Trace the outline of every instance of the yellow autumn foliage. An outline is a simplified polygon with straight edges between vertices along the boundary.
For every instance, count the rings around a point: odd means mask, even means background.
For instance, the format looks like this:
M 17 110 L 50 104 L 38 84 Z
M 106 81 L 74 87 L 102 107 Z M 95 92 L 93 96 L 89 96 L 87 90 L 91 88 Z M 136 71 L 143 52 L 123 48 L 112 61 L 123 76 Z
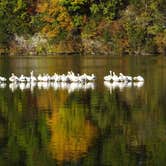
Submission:
M 160 33 L 155 37 L 155 41 L 158 48 L 159 53 L 164 54 L 165 54 L 166 46 L 166 32 L 164 33 Z
M 73 27 L 73 24 L 70 16 L 66 9 L 67 8 L 65 8 L 59 4 L 59 0 L 52 0 L 48 1 L 44 1 L 38 2 L 37 9 L 38 13 L 40 13 L 44 15 L 42 18 L 42 22 L 43 21 L 46 23 L 44 27 L 42 28 L 41 33 L 50 38 L 54 38 L 55 37 L 62 31 L 66 31 L 70 32 Z
M 37 7 L 37 12 L 40 13 L 44 13 L 48 7 L 48 3 L 45 2 L 41 4 L 39 3 Z
M 48 147 L 51 153 L 52 153 L 52 157 L 59 161 L 60 162 L 74 160 L 74 161 L 82 157 L 82 155 L 83 155 L 88 152 L 88 150 L 92 143 L 95 138 L 96 138 L 97 130 L 89 121 L 85 119 L 85 115 L 80 113 L 81 112 L 82 112 L 78 106 L 74 106 L 76 107 L 72 109 L 62 108 L 61 107 L 58 113 L 57 112 L 53 113 L 51 117 L 48 120 L 48 124 L 50 128 L 51 133 L 51 137 L 49 146 Z
M 40 91 L 39 95 L 37 97 L 37 106 L 42 110 L 51 110 L 51 115 L 50 113 L 47 117 L 47 124 L 50 130 L 50 139 L 48 147 L 48 151 L 51 153 L 53 158 L 60 162 L 72 160 L 76 160 L 80 158 L 86 153 L 87 153 L 89 148 L 96 137 L 97 135 L 97 129 L 90 121 L 86 119 L 86 111 L 83 105 L 74 102 L 70 104 L 70 107 L 65 108 L 65 103 L 69 96 L 68 95 L 67 91 L 57 91 L 56 94 L 51 90 L 47 90 L 49 91 L 42 90 L 44 91 Z M 47 99 L 44 97 L 47 96 Z
M 54 22 L 54 18 L 48 16 L 44 16 L 43 19 L 45 21 L 49 23 L 53 23 Z

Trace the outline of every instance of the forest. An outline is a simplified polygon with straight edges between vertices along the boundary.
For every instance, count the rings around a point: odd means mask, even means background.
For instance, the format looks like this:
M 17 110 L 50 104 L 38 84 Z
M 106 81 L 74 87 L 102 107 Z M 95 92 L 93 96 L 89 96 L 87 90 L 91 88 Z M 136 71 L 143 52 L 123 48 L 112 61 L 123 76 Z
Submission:
M 100 54 L 105 54 L 124 55 L 128 54 L 135 55 L 156 55 L 160 54 L 165 55 L 166 51 L 166 0 L 48 0 L 1 0 L 0 5 L 0 54 L 6 52 L 12 54 L 21 53 L 34 54 L 64 53 L 62 52 L 69 53 Z

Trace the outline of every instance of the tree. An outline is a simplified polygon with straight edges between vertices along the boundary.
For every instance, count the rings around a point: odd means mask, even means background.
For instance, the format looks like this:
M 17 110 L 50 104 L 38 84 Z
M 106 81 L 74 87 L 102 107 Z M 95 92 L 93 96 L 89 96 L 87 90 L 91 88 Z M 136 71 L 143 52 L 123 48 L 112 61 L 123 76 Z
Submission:
M 31 17 L 30 13 L 27 12 L 29 4 L 24 0 L 1 0 L 0 5 L 0 42 L 1 44 L 5 43 L 9 43 L 9 42 L 13 37 L 15 33 L 20 34 L 24 34 L 33 32 L 32 31 L 31 24 Z

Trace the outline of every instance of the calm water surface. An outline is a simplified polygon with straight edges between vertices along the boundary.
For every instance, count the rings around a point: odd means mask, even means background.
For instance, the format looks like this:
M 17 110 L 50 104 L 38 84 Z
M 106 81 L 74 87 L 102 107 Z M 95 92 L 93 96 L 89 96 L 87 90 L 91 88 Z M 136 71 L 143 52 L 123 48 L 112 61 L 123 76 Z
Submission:
M 48 166 L 63 165 L 104 166 L 141 165 L 160 166 L 165 165 L 166 161 L 166 61 L 166 57 L 125 57 L 121 58 L 111 57 L 87 57 L 71 56 L 69 57 L 64 56 L 60 57 L 20 57 L 0 58 L 0 75 L 9 77 L 12 71 L 17 75 L 23 74 L 28 75 L 32 69 L 37 76 L 40 73 L 47 73 L 52 74 L 56 72 L 60 74 L 65 73 L 70 70 L 76 73 L 94 73 L 97 77 L 95 83 L 81 86 L 77 84 L 47 84 L 25 85 L 0 84 L 0 165 L 7 165 Z M 108 73 L 110 69 L 117 73 L 121 72 L 125 74 L 134 76 L 140 74 L 145 78 L 145 84 L 123 85 L 124 84 L 114 85 L 104 83 L 103 78 Z

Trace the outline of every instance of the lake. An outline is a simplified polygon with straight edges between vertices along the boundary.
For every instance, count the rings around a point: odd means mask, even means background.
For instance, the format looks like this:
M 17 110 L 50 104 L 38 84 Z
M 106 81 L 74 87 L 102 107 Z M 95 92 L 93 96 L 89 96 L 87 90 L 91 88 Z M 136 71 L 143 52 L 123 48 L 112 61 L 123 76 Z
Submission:
M 66 56 L 16 57 L 0 57 L 0 75 L 8 78 L 13 73 L 19 76 L 21 74 L 28 75 L 33 70 L 36 76 L 40 73 L 45 73 L 52 74 L 55 72 L 61 74 L 65 74 L 69 71 L 82 74 L 85 73 L 89 74 L 94 73 L 97 78 L 95 82 L 83 85 L 75 84 L 65 84 L 37 83 L 33 85 L 23 84 L 12 85 L 8 83 L 4 84 L 0 83 L 0 165 L 5 165 L 50 166 L 61 165 L 74 166 L 78 165 L 89 166 L 112 166 L 141 165 L 160 166 L 166 164 L 166 65 L 166 57 L 139 57 L 79 56 Z M 109 74 L 109 70 L 115 71 L 117 74 L 121 72 L 130 76 L 142 75 L 146 81 L 141 84 L 120 84 L 116 85 L 103 81 L 103 77 Z

